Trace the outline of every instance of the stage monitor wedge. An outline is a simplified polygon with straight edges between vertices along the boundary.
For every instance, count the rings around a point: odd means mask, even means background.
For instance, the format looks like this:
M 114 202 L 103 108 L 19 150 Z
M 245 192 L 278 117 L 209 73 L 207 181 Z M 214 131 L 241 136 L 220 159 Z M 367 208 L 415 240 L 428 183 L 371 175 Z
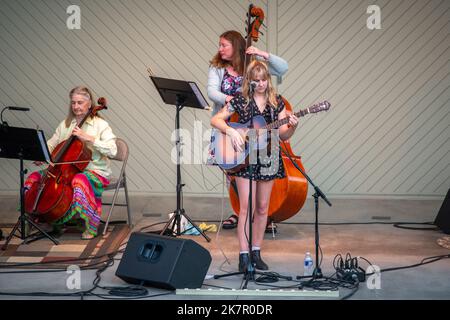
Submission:
M 171 290 L 188 288 L 192 289 L 201 288 L 212 259 L 210 253 L 204 248 L 192 240 L 144 233 L 134 232 L 131 235 L 123 256 L 116 272 L 116 276 L 129 283 Z

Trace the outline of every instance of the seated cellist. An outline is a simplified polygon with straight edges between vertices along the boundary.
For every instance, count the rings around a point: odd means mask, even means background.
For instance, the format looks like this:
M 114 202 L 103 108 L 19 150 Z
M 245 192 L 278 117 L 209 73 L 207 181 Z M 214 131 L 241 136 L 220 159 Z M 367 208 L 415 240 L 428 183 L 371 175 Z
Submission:
M 88 148 L 92 150 L 92 159 L 84 171 L 75 175 L 72 181 L 73 195 L 70 209 L 59 219 L 51 223 L 54 229 L 59 230 L 68 222 L 72 220 L 77 222 L 83 231 L 81 239 L 93 239 L 97 234 L 102 210 L 101 197 L 103 190 L 109 183 L 111 172 L 109 157 L 113 157 L 117 154 L 116 137 L 108 123 L 98 115 L 88 117 L 80 129 L 78 125 L 81 121 L 88 113 L 89 109 L 94 103 L 93 94 L 87 87 L 79 86 L 71 90 L 69 95 L 70 99 L 70 104 L 67 117 L 59 124 L 54 134 L 47 142 L 50 152 L 52 152 L 58 144 L 67 139 L 72 135 L 75 136 L 83 142 L 87 144 Z M 29 189 L 33 183 L 39 182 L 42 176 L 42 171 L 31 173 L 25 183 L 25 188 Z

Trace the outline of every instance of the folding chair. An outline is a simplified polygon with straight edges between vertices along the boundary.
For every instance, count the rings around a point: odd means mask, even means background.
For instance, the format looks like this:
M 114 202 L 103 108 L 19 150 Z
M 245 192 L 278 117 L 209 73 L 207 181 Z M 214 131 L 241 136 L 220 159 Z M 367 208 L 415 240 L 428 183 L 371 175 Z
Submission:
M 128 145 L 124 140 L 120 138 L 116 138 L 117 152 L 116 156 L 110 160 L 121 161 L 122 163 L 121 170 L 119 176 L 111 178 L 110 183 L 103 191 L 111 190 L 115 190 L 111 203 L 101 203 L 106 206 L 111 206 L 107 218 L 103 232 L 103 235 L 105 235 L 107 230 L 111 215 L 113 210 L 115 206 L 127 207 L 128 223 L 131 228 L 132 224 L 128 193 L 126 178 L 126 174 L 125 170 L 129 153 Z M 116 203 L 119 191 L 122 187 L 124 189 L 125 199 L 125 203 Z

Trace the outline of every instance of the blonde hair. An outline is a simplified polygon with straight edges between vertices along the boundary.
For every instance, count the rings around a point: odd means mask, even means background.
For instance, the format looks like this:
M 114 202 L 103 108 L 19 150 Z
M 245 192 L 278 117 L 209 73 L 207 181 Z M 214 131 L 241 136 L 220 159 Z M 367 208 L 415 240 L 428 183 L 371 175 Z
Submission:
M 217 52 L 210 62 L 210 66 L 221 68 L 225 68 L 231 65 L 235 71 L 240 75 L 243 75 L 244 71 L 244 62 L 245 58 L 246 42 L 242 35 L 237 31 L 232 30 L 224 32 L 219 38 L 225 39 L 230 42 L 233 48 L 233 55 L 230 61 L 223 60 L 219 52 Z
M 70 101 L 74 95 L 80 95 L 86 97 L 90 102 L 91 106 L 95 106 L 94 98 L 93 94 L 90 89 L 84 86 L 77 86 L 70 91 L 69 95 Z M 69 110 L 68 115 L 65 120 L 65 124 L 67 129 L 69 127 L 72 121 L 75 116 L 74 114 L 70 102 L 69 106 Z
M 260 76 L 263 80 L 267 80 L 267 88 L 265 94 L 266 99 L 270 106 L 276 109 L 278 104 L 277 99 L 277 94 L 273 86 L 268 67 L 267 63 L 257 60 L 253 60 L 249 65 L 247 69 L 246 76 L 242 88 L 242 94 L 245 99 L 249 101 L 250 91 L 250 82 Z

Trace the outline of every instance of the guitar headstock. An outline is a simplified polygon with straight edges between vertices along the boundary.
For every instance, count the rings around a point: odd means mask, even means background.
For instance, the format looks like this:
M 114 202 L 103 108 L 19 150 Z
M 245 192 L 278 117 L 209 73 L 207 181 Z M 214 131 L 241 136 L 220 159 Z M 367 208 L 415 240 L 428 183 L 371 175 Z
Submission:
M 327 111 L 330 109 L 331 105 L 327 100 L 324 101 L 319 103 L 312 106 L 308 108 L 310 114 L 311 113 L 317 113 L 323 111 Z

